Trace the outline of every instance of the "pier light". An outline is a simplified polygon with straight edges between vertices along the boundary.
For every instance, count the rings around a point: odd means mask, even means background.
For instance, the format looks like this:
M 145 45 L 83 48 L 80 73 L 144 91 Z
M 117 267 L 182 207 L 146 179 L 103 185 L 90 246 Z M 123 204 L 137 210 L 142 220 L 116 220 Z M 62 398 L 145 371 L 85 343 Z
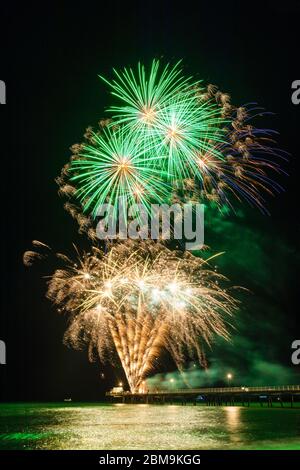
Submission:
M 231 381 L 233 377 L 232 373 L 227 373 L 227 379 L 228 387 L 230 385 L 230 381 Z

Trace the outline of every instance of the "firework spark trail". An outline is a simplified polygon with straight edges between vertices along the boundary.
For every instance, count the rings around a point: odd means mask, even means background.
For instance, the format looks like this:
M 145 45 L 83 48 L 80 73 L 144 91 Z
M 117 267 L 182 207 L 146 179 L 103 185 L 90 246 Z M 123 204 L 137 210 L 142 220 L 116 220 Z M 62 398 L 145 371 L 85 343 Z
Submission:
M 78 221 L 80 233 L 86 233 L 91 240 L 95 241 L 96 235 L 93 225 L 93 220 L 102 204 L 107 203 L 114 205 L 115 211 L 111 216 L 116 217 L 119 196 L 123 196 L 129 204 L 142 203 L 150 215 L 151 203 L 211 202 L 218 207 L 234 208 L 234 198 L 239 202 L 243 200 L 267 214 L 265 194 L 272 195 L 283 190 L 273 179 L 272 174 L 284 173 L 279 161 L 286 158 L 285 153 L 275 147 L 274 131 L 254 127 L 254 120 L 266 114 L 263 109 L 252 103 L 239 107 L 233 105 L 229 94 L 221 92 L 216 86 L 210 85 L 206 87 L 199 81 L 184 76 L 179 62 L 173 67 L 168 65 L 163 68 L 158 60 L 153 60 L 149 70 L 139 63 L 136 73 L 131 69 L 116 71 L 114 80 L 104 80 L 119 103 L 109 108 L 112 118 L 100 120 L 98 132 L 88 128 L 84 143 L 72 145 L 73 154 L 69 164 L 65 165 L 57 180 L 60 194 L 70 199 L 65 205 L 66 210 Z
M 101 135 L 93 134 L 90 144 L 84 146 L 78 158 L 71 161 L 70 171 L 71 175 L 71 181 L 78 184 L 77 196 L 81 201 L 85 211 L 91 211 L 95 217 L 99 208 L 106 202 L 117 207 L 119 198 L 124 198 L 130 204 L 141 201 L 147 209 L 152 200 L 161 202 L 168 196 L 168 188 L 166 184 L 161 178 L 161 171 L 154 167 L 154 162 L 160 157 L 148 152 L 146 161 L 146 155 L 147 147 L 140 144 L 139 137 L 130 133 L 123 128 L 119 128 L 113 131 L 109 129 L 104 129 Z
M 139 63 L 137 73 L 130 69 L 125 69 L 119 72 L 114 69 L 114 73 L 116 78 L 110 81 L 100 76 L 104 82 L 110 86 L 112 95 L 116 96 L 124 104 L 120 106 L 110 106 L 109 111 L 114 117 L 113 123 L 119 124 L 123 124 L 132 131 L 146 131 L 155 124 L 156 124 L 161 113 L 169 104 L 175 96 L 181 95 L 183 102 L 192 95 L 189 91 L 195 83 L 191 81 L 191 77 L 185 77 L 182 73 L 179 62 L 172 67 L 168 63 L 162 70 L 159 61 L 154 59 L 151 64 L 150 71 L 146 71 L 145 66 Z M 115 125 L 110 122 L 109 125 Z
M 123 102 L 123 106 L 114 106 L 110 108 L 113 118 L 110 125 L 121 124 L 132 133 L 138 135 L 142 145 L 149 143 L 148 155 L 156 156 L 154 163 L 158 167 L 166 171 L 167 180 L 174 181 L 177 177 L 190 176 L 197 171 L 197 164 L 195 156 L 195 150 L 211 151 L 217 158 L 222 158 L 215 143 L 223 142 L 224 126 L 226 122 L 222 117 L 219 107 L 214 101 L 209 99 L 199 102 L 198 94 L 202 89 L 199 81 L 194 82 L 190 78 L 184 78 L 177 64 L 172 68 L 168 66 L 159 74 L 159 61 L 154 60 L 149 72 L 149 79 L 145 80 L 147 75 L 144 66 L 139 65 L 137 76 L 131 69 L 129 74 L 127 68 L 122 72 L 115 72 L 117 78 L 110 82 L 106 81 L 112 89 L 114 94 Z M 146 119 L 144 110 L 147 110 Z M 132 93 L 127 93 L 129 88 Z
M 65 336 L 65 342 L 76 348 L 82 348 L 84 344 L 88 345 L 89 358 L 93 357 L 93 351 L 97 351 L 100 361 L 108 360 L 113 361 L 112 350 L 116 351 L 125 373 L 131 390 L 136 391 L 141 388 L 146 377 L 155 366 L 156 360 L 164 349 L 170 352 L 179 368 L 183 365 L 185 357 L 194 353 L 203 364 L 203 342 L 210 344 L 216 334 L 228 339 L 229 318 L 237 307 L 237 303 L 221 285 L 225 278 L 217 272 L 210 270 L 206 262 L 187 253 L 177 253 L 154 241 L 129 241 L 117 243 L 105 255 L 99 248 L 93 248 L 90 253 L 80 254 L 77 249 L 77 258 L 75 262 L 59 253 L 59 257 L 64 263 L 64 267 L 55 271 L 48 284 L 48 297 L 60 310 L 69 314 L 69 326 Z
M 100 120 L 99 130 L 87 129 L 84 143 L 73 145 L 70 162 L 64 166 L 57 180 L 60 194 L 69 198 L 64 207 L 78 223 L 80 233 L 86 233 L 94 243 L 97 238 L 94 223 L 99 208 L 106 203 L 112 204 L 114 213 L 109 216 L 117 217 L 119 196 L 130 205 L 140 201 L 150 214 L 152 203 L 180 203 L 209 201 L 220 208 L 233 208 L 233 199 L 244 200 L 266 213 L 264 195 L 280 192 L 281 188 L 268 174 L 283 172 L 277 160 L 285 157 L 284 153 L 276 148 L 273 139 L 274 131 L 254 128 L 253 119 L 265 113 L 253 103 L 238 108 L 231 104 L 230 95 L 211 85 L 204 87 L 201 82 L 184 76 L 179 64 L 162 68 L 158 60 L 153 60 L 149 71 L 139 63 L 136 73 L 131 69 L 114 71 L 116 77 L 111 81 L 103 79 L 111 89 L 111 93 L 121 102 L 108 109 L 113 118 Z M 237 303 L 222 285 L 225 278 L 209 268 L 207 262 L 190 254 L 172 252 L 161 244 L 149 241 L 106 242 L 104 252 L 95 247 L 88 253 L 78 254 L 75 262 L 60 253 L 58 257 L 65 265 L 56 271 L 48 284 L 48 296 L 59 309 L 68 313 L 70 322 L 65 337 L 65 342 L 76 348 L 81 348 L 87 343 L 89 359 L 93 358 L 96 350 L 101 362 L 107 358 L 112 362 L 115 351 L 123 367 L 131 390 L 139 390 L 146 376 L 150 373 L 163 350 L 170 352 L 181 372 L 186 358 L 195 355 L 204 367 L 206 363 L 203 344 L 210 344 L 216 334 L 228 339 L 229 318 L 237 307 Z M 36 241 L 33 246 L 43 252 L 29 251 L 24 254 L 24 263 L 31 266 L 35 260 L 42 260 L 48 255 L 49 247 Z

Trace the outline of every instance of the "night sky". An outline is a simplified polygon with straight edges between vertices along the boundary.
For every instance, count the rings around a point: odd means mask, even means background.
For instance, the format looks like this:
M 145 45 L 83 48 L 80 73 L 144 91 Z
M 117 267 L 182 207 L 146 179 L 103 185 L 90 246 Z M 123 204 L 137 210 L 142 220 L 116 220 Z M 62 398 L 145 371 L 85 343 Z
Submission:
M 183 59 L 186 72 L 209 83 L 217 84 L 221 90 L 230 93 L 234 104 L 256 102 L 273 113 L 256 124 L 279 130 L 278 146 L 291 154 L 289 162 L 282 165 L 289 175 L 275 178 L 286 190 L 275 198 L 267 197 L 266 205 L 272 215 L 264 216 L 259 211 L 237 203 L 237 211 L 224 217 L 215 211 L 207 211 L 206 242 L 213 252 L 227 251 L 218 261 L 218 268 L 235 283 L 251 290 L 241 294 L 242 305 L 237 317 L 231 345 L 218 340 L 215 350 L 206 352 L 212 368 L 214 383 L 221 383 L 224 371 L 231 370 L 249 385 L 261 383 L 263 375 L 267 384 L 299 382 L 300 366 L 291 365 L 291 342 L 300 336 L 298 293 L 299 275 L 299 183 L 298 170 L 300 105 L 296 106 L 291 103 L 291 83 L 299 78 L 299 2 L 287 0 L 277 7 L 271 2 L 194 2 L 182 2 L 181 7 L 166 1 L 155 7 L 153 2 L 143 1 L 137 6 L 127 2 L 86 3 L 40 9 L 14 3 L 9 6 L 1 6 L 1 46 L 0 79 L 7 83 L 7 104 L 0 107 L 1 131 L 1 186 L 2 190 L 1 299 L 0 338 L 7 344 L 7 366 L 0 366 L 0 400 L 60 400 L 66 397 L 85 400 L 100 399 L 104 391 L 123 378 L 121 369 L 89 363 L 85 352 L 76 352 L 65 347 L 62 342 L 66 321 L 45 298 L 45 277 L 56 267 L 50 264 L 30 269 L 22 265 L 22 253 L 30 247 L 32 239 L 41 240 L 60 252 L 72 253 L 72 242 L 85 247 L 86 241 L 78 235 L 76 224 L 65 211 L 54 180 L 70 156 L 69 146 L 80 141 L 87 125 L 95 126 L 104 115 L 104 109 L 112 102 L 109 92 L 97 75 L 111 76 L 113 67 L 135 66 L 139 60 L 147 64 L 155 57 L 171 61 Z

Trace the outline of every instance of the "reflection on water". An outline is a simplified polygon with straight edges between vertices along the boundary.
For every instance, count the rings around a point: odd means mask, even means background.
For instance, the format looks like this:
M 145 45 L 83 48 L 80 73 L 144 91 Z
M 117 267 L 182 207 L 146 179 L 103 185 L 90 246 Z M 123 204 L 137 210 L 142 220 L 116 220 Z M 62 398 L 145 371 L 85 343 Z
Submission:
M 228 425 L 228 426 L 232 431 L 236 431 L 239 426 L 241 421 L 240 417 L 241 409 L 240 407 L 235 407 L 231 406 L 229 407 L 225 407 L 224 409 L 226 413 L 226 417 Z
M 202 406 L 153 405 L 105 404 L 0 404 L 0 449 L 155 449 L 263 449 L 300 449 L 300 409 L 243 408 L 238 406 L 207 408 Z

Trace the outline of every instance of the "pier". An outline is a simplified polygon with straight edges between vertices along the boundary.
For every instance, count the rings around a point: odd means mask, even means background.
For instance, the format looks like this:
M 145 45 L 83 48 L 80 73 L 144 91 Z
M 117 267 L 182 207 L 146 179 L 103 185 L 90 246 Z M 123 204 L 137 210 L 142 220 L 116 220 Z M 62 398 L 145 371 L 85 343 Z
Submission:
M 191 404 L 195 405 L 199 404 L 209 406 L 233 406 L 238 404 L 240 406 L 251 406 L 251 403 L 255 403 L 261 406 L 273 407 L 274 405 L 284 407 L 288 406 L 292 408 L 293 406 L 300 405 L 300 385 L 287 385 L 283 386 L 244 387 L 195 388 L 197 389 L 188 388 L 184 389 L 160 390 L 156 389 L 141 393 L 133 393 L 126 391 L 110 391 L 106 393 L 106 397 L 115 402 L 138 404 L 138 403 L 151 404 L 165 404 L 163 403 L 173 404 L 177 403 L 182 405 Z

